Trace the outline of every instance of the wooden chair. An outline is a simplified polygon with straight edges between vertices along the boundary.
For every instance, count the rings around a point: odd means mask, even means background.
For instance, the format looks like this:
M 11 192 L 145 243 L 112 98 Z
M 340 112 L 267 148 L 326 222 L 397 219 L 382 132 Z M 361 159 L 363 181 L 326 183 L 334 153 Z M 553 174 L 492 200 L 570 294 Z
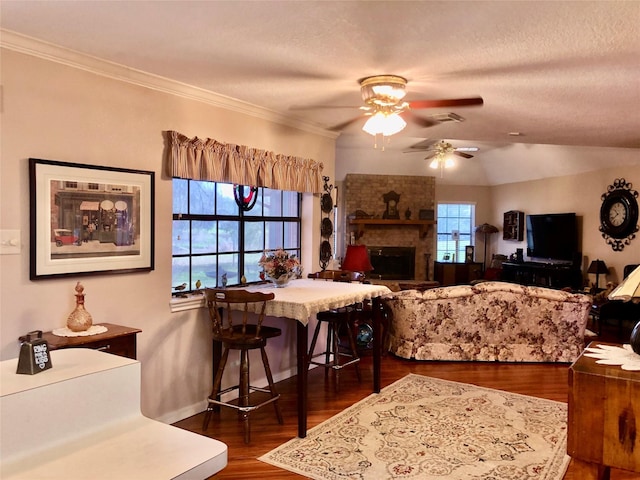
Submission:
M 249 292 L 245 290 L 225 289 L 212 289 L 206 288 L 204 293 L 212 325 L 212 339 L 216 342 L 221 342 L 223 350 L 219 366 L 215 375 L 212 392 L 208 399 L 208 405 L 203 424 L 203 430 L 207 430 L 212 412 L 219 406 L 226 406 L 237 410 L 244 422 L 244 443 L 250 443 L 250 430 L 249 417 L 251 412 L 269 403 L 273 403 L 279 423 L 283 424 L 283 418 L 278 403 L 279 395 L 276 390 L 265 350 L 267 339 L 281 335 L 281 329 L 262 325 L 266 303 L 274 298 L 274 293 Z M 268 382 L 268 388 L 262 388 L 250 385 L 249 358 L 249 350 L 260 349 L 262 361 Z M 221 390 L 221 382 L 229 353 L 231 349 L 240 351 L 240 376 L 238 384 Z M 256 324 L 249 323 L 248 303 L 262 303 Z M 258 403 L 250 403 L 250 394 L 255 391 L 269 394 L 268 398 Z M 239 390 L 239 398 L 229 401 L 221 401 L 220 396 L 234 390 Z M 238 317 L 242 317 L 238 322 L 233 321 Z M 226 317 L 226 324 L 222 318 Z
M 357 378 L 361 380 L 358 364 L 360 360 L 358 353 L 352 325 L 352 316 L 356 311 L 357 306 L 348 306 L 343 308 L 320 312 L 316 315 L 318 322 L 315 329 L 309 351 L 308 360 L 308 368 L 311 364 L 325 367 L 325 377 L 331 369 L 335 372 L 335 391 L 339 391 L 340 370 L 351 365 L 355 366 Z M 327 281 L 350 282 L 363 282 L 365 277 L 363 273 L 337 270 L 327 270 L 308 274 L 308 278 Z M 326 351 L 319 353 L 314 353 L 321 327 L 323 323 L 327 323 L 327 338 Z M 345 332 L 348 342 L 348 352 L 340 351 L 340 332 Z M 324 361 L 314 360 L 324 355 Z M 343 357 L 346 361 L 342 361 Z

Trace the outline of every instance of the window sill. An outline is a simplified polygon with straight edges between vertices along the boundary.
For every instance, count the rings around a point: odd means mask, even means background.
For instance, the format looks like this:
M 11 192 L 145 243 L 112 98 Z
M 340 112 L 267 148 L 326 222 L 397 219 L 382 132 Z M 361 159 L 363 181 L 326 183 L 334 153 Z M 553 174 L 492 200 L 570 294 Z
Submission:
M 170 301 L 170 305 L 171 313 L 173 313 L 185 311 L 205 307 L 204 294 L 187 294 L 186 298 L 182 297 L 173 297 Z

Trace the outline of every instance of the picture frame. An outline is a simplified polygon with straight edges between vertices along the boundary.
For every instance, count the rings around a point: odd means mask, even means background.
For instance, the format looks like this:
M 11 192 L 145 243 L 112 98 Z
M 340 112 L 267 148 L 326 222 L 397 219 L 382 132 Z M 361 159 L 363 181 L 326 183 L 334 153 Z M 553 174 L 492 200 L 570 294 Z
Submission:
M 30 214 L 30 280 L 77 275 L 86 275 L 128 273 L 154 270 L 154 228 L 155 172 L 29 158 Z
M 434 210 L 430 209 L 420 209 L 419 212 L 419 220 L 434 220 Z
M 473 263 L 474 261 L 474 246 L 470 245 L 466 245 L 468 246 L 465 246 L 465 263 Z

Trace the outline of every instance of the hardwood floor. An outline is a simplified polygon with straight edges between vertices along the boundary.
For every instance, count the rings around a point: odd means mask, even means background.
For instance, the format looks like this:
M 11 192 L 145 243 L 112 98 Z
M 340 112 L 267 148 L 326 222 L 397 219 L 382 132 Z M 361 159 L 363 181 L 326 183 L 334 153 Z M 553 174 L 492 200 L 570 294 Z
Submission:
M 234 412 L 229 409 L 223 409 L 220 414 L 213 415 L 207 432 L 202 432 L 202 413 L 175 423 L 179 427 L 220 440 L 228 445 L 228 466 L 212 479 L 261 479 L 265 480 L 299 479 L 303 477 L 272 466 L 257 460 L 258 457 L 297 436 L 296 393 L 296 377 L 277 383 L 281 398 L 280 402 L 284 417 L 284 425 L 278 425 L 273 407 L 267 406 L 254 412 L 251 417 L 252 441 L 248 446 L 243 443 L 243 429 Z M 413 373 L 558 401 L 567 402 L 569 364 L 520 364 L 465 362 L 436 362 L 410 361 L 388 355 L 382 358 L 381 384 L 383 388 L 409 373 Z M 309 372 L 309 404 L 308 426 L 311 428 L 371 394 L 372 376 L 372 357 L 363 357 L 361 364 L 362 382 L 358 384 L 354 369 L 346 368 L 341 375 L 341 392 L 335 394 L 332 375 L 325 381 L 324 373 L 318 368 Z M 640 480 L 640 474 L 618 470 L 611 470 L 611 480 Z M 570 465 L 564 480 L 582 480 Z M 616 341 L 617 339 L 605 336 L 601 341 Z

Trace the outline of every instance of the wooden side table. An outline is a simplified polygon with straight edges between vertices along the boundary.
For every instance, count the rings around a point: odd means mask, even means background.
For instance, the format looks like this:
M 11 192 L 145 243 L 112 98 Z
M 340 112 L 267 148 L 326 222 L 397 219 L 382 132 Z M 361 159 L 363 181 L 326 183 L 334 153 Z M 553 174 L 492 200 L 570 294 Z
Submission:
M 611 366 L 596 364 L 596 358 L 586 357 L 583 353 L 569 369 L 568 430 L 567 453 L 573 458 L 576 469 L 576 478 L 587 480 L 608 480 L 611 467 L 640 473 L 640 372 L 624 371 L 618 366 Z M 595 346 L 603 342 L 592 342 L 589 346 Z
M 483 264 L 479 262 L 463 263 L 439 262 L 435 261 L 434 264 L 434 280 L 438 282 L 441 286 L 445 286 L 469 284 L 471 281 L 481 279 L 483 271 Z
M 107 328 L 106 332 L 94 335 L 86 336 L 66 337 L 55 335 L 51 332 L 45 332 L 42 336 L 48 343 L 50 350 L 69 348 L 88 348 L 98 350 L 133 359 L 137 358 L 137 344 L 136 335 L 142 331 L 140 329 L 107 323 L 100 323 Z

